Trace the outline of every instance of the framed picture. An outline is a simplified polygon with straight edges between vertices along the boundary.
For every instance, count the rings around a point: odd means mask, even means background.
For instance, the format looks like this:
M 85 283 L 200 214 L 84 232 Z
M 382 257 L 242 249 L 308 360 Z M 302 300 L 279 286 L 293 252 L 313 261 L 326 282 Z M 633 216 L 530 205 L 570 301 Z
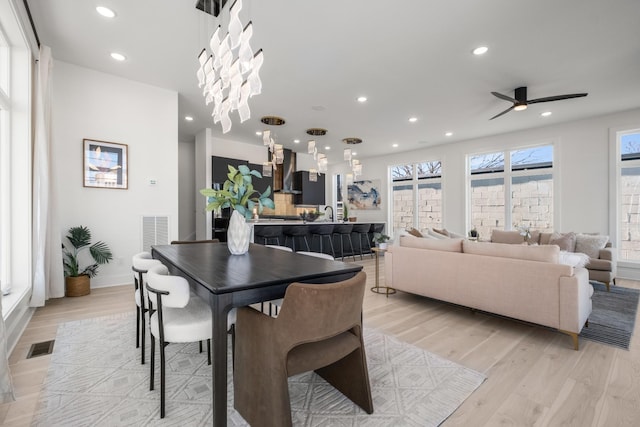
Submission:
M 381 182 L 378 178 L 373 180 L 365 180 L 353 181 L 347 188 L 349 208 L 360 210 L 379 210 L 382 202 L 381 191 L 380 193 Z
M 83 139 L 83 183 L 84 187 L 108 188 L 117 189 L 128 189 L 128 145 L 88 139 Z

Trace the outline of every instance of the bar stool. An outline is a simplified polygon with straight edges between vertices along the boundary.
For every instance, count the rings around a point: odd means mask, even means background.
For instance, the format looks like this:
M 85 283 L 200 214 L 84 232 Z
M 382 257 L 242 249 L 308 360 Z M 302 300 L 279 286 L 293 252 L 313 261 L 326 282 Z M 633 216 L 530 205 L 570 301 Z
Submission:
M 355 251 L 353 245 L 352 239 L 351 238 L 351 234 L 353 230 L 353 224 L 346 223 L 344 224 L 340 224 L 334 225 L 333 236 L 339 236 L 341 245 L 341 259 L 344 260 L 344 238 L 347 237 L 351 247 L 351 253 L 355 262 L 355 254 L 354 256 Z
M 254 228 L 254 234 L 256 244 L 258 238 L 262 238 L 264 242 L 263 245 L 268 245 L 270 239 L 276 241 L 279 247 L 280 243 L 279 236 L 283 234 L 283 226 L 259 226 Z
M 300 238 L 301 236 L 304 240 L 308 252 L 310 248 L 306 237 L 308 233 L 308 225 L 296 225 L 294 226 L 285 226 L 283 229 L 283 233 L 285 236 L 285 240 L 284 245 L 287 246 L 287 241 L 290 236 L 292 240 L 292 250 L 296 253 L 296 247 L 295 243 L 296 237 Z
M 315 236 L 318 236 L 320 240 L 320 253 L 324 253 L 323 246 L 323 239 L 326 237 L 330 243 L 331 253 L 334 259 L 335 257 L 335 252 L 331 236 L 333 232 L 334 228 L 334 224 L 313 224 L 309 226 L 309 232 L 311 235 L 311 242 L 313 245 L 313 240 Z
M 357 234 L 360 252 L 361 261 L 363 258 L 363 250 L 362 239 L 364 235 L 367 246 L 369 250 L 368 252 L 373 259 L 373 253 L 371 250 L 371 246 L 369 240 L 369 231 L 372 225 L 368 223 L 361 224 L 354 224 L 352 232 Z

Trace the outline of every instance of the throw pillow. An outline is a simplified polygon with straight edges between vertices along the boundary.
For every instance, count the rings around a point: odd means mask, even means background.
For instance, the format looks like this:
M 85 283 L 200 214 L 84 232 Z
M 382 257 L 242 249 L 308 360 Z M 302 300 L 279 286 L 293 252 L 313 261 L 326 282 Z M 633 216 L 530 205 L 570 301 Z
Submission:
M 414 228 L 409 228 L 411 229 L 407 229 L 407 232 L 412 235 L 416 237 L 423 237 L 422 233 L 418 230 Z
M 433 228 L 432 230 L 437 233 L 443 235 L 447 237 L 450 237 L 448 231 L 445 229 L 437 229 Z
M 555 245 L 559 246 L 561 251 L 576 252 L 580 252 L 576 250 L 576 236 L 574 232 L 564 233 L 565 234 L 557 233 L 553 233 L 549 240 L 549 245 Z
M 444 235 L 445 234 L 438 233 L 434 231 L 431 229 L 427 229 L 427 234 L 432 237 L 436 239 L 442 240 L 443 239 L 449 239 L 449 237 Z
M 583 253 L 577 253 L 569 252 L 561 250 L 559 256 L 559 263 L 572 266 L 573 267 L 584 267 L 590 262 L 589 256 Z
M 608 241 L 609 237 L 605 235 L 597 235 L 577 234 L 576 239 L 575 252 L 579 252 L 583 253 L 587 255 L 591 258 L 599 259 L 599 251 L 604 248 Z

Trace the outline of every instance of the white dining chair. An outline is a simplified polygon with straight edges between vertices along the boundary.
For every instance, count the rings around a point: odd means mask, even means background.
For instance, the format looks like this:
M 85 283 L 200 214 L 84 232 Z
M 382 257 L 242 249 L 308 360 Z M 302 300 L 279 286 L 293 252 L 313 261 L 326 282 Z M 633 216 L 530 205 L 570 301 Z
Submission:
M 134 273 L 134 295 L 136 306 L 136 348 L 141 348 L 141 364 L 145 364 L 145 342 L 146 314 L 148 311 L 148 300 L 146 290 L 146 277 L 148 269 L 154 266 L 163 265 L 160 261 L 152 258 L 152 255 L 148 252 L 142 252 L 132 256 L 132 269 Z
M 147 275 L 147 289 L 150 300 L 154 300 L 155 310 L 152 310 L 149 320 L 150 324 L 151 340 L 150 390 L 154 390 L 155 382 L 155 344 L 158 339 L 160 354 L 160 389 L 161 396 L 160 417 L 165 418 L 166 375 L 165 346 L 170 343 L 186 343 L 207 341 L 207 356 L 208 364 L 211 364 L 210 342 L 212 334 L 212 314 L 208 303 L 196 295 L 191 294 L 189 284 L 184 277 L 168 275 L 168 270 L 163 264 L 149 268 Z M 235 324 L 236 309 L 232 309 L 228 315 L 227 324 L 228 329 Z

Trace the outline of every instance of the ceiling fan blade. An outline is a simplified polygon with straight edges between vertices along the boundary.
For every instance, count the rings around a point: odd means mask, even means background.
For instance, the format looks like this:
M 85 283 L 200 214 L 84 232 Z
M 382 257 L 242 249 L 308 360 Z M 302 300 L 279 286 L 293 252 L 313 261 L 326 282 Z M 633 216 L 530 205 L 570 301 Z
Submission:
M 575 94 L 570 94 L 554 96 L 536 99 L 527 101 L 527 104 L 531 104 L 545 102 L 555 101 L 574 98 L 583 97 L 587 96 L 589 94 L 587 93 L 579 93 Z
M 489 119 L 490 120 L 492 120 L 505 114 L 509 112 L 514 109 L 515 106 L 516 105 L 512 106 L 500 113 L 496 115 Z
M 517 100 L 508 96 L 501 94 L 497 92 L 491 92 L 493 95 L 501 99 L 515 103 L 517 103 Z

